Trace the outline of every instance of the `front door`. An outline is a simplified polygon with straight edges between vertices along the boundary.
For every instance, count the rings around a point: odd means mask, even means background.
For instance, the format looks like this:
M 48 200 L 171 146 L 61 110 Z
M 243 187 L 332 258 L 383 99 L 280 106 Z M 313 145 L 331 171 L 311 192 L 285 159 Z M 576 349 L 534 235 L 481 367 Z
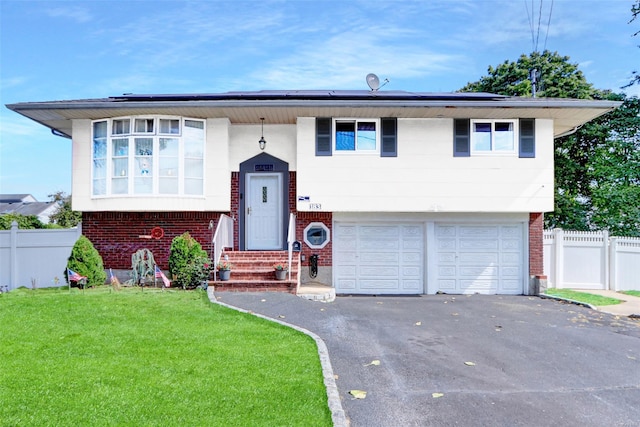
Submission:
M 267 250 L 282 249 L 282 238 L 282 175 L 278 173 L 272 174 L 259 173 L 257 174 L 247 174 L 245 207 L 246 221 L 246 242 L 248 250 Z

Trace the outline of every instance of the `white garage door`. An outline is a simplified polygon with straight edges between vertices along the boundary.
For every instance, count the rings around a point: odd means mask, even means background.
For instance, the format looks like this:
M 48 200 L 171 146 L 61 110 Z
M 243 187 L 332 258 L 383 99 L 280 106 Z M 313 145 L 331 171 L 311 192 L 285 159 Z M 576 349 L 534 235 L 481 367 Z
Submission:
M 334 283 L 337 293 L 356 294 L 421 294 L 424 290 L 424 228 L 422 224 L 361 224 L 336 222 L 334 226 L 333 253 Z
M 474 225 L 436 224 L 437 290 L 447 293 L 522 294 L 524 289 L 523 224 L 495 225 Z

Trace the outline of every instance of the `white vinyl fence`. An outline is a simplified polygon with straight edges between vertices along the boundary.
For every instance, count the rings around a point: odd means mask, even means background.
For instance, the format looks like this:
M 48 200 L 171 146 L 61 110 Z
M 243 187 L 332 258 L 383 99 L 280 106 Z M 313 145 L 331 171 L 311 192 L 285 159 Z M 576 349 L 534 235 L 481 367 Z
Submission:
M 65 285 L 64 272 L 74 244 L 82 233 L 81 226 L 70 229 L 32 229 L 22 230 L 14 223 L 11 230 L 0 231 L 0 291 L 15 289 L 19 287 L 38 288 L 60 286 Z
M 610 237 L 606 231 L 590 232 L 565 231 L 561 229 L 544 230 L 544 272 L 547 277 L 548 287 L 621 291 L 626 290 L 640 290 L 640 238 Z

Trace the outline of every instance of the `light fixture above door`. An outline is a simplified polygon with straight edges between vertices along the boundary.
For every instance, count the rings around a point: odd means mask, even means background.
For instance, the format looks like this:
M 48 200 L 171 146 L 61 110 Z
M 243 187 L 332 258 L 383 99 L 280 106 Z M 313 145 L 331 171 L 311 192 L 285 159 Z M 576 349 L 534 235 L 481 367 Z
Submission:
M 260 149 L 263 150 L 264 150 L 266 145 L 266 141 L 264 138 L 263 132 L 264 126 L 264 118 L 260 118 L 261 122 L 262 122 L 261 127 L 261 137 L 259 141 L 258 141 Z

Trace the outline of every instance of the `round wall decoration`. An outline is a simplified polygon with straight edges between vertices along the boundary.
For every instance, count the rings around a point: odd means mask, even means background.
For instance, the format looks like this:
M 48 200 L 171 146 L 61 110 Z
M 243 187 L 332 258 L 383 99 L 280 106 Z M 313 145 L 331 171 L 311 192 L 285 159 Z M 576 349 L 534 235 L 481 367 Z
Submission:
M 155 239 L 159 239 L 163 237 L 164 235 L 164 230 L 160 227 L 154 227 L 151 231 L 151 237 L 153 237 Z

